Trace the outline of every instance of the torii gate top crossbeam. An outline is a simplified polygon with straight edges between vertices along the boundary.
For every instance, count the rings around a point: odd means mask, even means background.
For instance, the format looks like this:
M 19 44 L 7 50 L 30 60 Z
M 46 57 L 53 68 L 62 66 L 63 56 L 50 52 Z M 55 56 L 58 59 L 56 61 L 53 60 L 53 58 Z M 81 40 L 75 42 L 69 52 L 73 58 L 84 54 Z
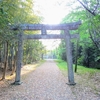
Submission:
M 81 21 L 76 22 L 63 24 L 52 25 L 44 24 L 22 24 L 17 27 L 13 27 L 10 29 L 14 30 L 18 30 L 18 28 L 21 28 L 23 30 L 65 30 L 67 28 L 70 30 L 76 30 L 79 26 L 80 24 L 81 26 Z

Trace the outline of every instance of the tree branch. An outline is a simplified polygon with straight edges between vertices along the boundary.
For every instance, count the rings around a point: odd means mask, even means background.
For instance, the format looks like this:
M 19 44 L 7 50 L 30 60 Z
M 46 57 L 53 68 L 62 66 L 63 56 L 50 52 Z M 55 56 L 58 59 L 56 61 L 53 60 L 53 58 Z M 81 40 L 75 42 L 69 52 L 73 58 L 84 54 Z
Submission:
M 93 12 L 94 14 L 95 12 L 98 8 L 99 4 L 99 0 L 97 0 L 97 4 Z
M 77 0 L 88 12 L 95 16 L 96 16 L 95 12 L 93 12 L 86 7 L 80 0 Z

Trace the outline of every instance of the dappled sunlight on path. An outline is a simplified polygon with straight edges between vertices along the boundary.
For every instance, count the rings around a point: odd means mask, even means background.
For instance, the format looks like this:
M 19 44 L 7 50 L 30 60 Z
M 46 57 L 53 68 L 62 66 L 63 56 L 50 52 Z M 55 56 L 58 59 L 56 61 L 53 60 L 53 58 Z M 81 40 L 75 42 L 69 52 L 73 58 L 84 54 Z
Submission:
M 30 64 L 24 65 L 21 69 L 21 75 L 22 79 L 26 77 L 27 75 L 28 74 L 35 70 L 38 65 L 39 67 L 39 63 L 33 63 L 35 64 Z M 4 80 L 0 80 L 0 87 L 6 87 L 11 84 L 12 81 L 13 83 L 15 76 L 15 72 L 12 76 L 11 73 L 11 71 L 7 71 L 6 74 L 6 78 Z M 0 73 L 0 77 L 2 77 L 2 73 Z
M 0 100 L 100 100 L 100 97 L 92 93 L 89 88 L 85 87 L 84 88 L 84 84 L 80 84 L 78 83 L 74 86 L 70 86 L 66 84 L 68 79 L 67 78 L 67 74 L 64 76 L 59 69 L 56 64 L 53 60 L 50 59 L 48 60 L 40 66 L 39 67 L 35 67 L 38 66 L 34 64 L 32 65 L 26 65 L 23 67 L 22 68 L 22 76 L 21 78 L 23 83 L 21 85 L 13 86 L 9 84 L 13 81 L 11 80 L 7 83 L 6 81 L 4 86 L 2 82 L 0 82 L 3 87 L 0 87 Z
M 26 77 L 24 79 L 22 76 L 23 82 L 21 85 L 17 86 L 11 86 L 10 84 L 9 88 L 6 88 L 5 93 L 4 91 L 5 96 L 2 96 L 3 94 L 1 96 L 2 99 L 0 99 L 1 100 L 74 100 L 74 97 L 69 87 L 69 86 L 66 85 L 67 80 L 68 79 L 64 77 L 56 65 L 53 61 L 54 60 L 49 60 L 51 61 L 48 61 L 43 64 Z M 27 70 L 31 71 L 32 70 L 28 67 L 32 65 L 28 65 L 22 68 L 26 68 L 24 69 Z M 6 94 L 6 91 L 10 91 L 8 92 Z M 32 71 L 34 68 L 33 66 Z M 2 89 L 3 91 L 3 88 Z

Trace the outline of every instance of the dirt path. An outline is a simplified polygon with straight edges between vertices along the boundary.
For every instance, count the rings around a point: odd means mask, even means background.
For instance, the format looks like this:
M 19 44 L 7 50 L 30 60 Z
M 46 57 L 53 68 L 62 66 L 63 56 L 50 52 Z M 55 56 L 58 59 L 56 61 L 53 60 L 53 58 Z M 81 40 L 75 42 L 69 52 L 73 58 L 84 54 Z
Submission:
M 56 65 L 53 61 L 49 61 L 45 63 L 39 67 L 34 71 L 25 79 L 23 80 L 23 84 L 18 86 L 9 86 L 7 90 L 6 86 L 5 88 L 2 88 L 3 93 L 0 93 L 0 100 L 74 100 L 74 96 L 72 94 L 70 89 L 68 85 L 66 85 L 67 80 L 68 79 L 63 77 L 63 76 Z M 6 87 L 6 91 L 5 89 Z
M 65 83 L 67 83 L 67 77 L 63 76 L 61 72 L 53 61 L 47 61 L 35 70 L 29 74 L 28 72 L 28 75 L 26 75 L 22 76 L 22 80 L 23 82 L 22 84 L 18 86 L 6 85 L 4 87 L 0 88 L 1 89 L 0 92 L 0 100 L 100 100 L 100 98 L 92 97 L 92 94 L 89 92 L 87 92 L 91 94 L 87 95 L 86 94 L 86 93 L 81 92 L 84 90 L 77 91 L 79 92 L 75 91 L 73 92 L 73 88 L 76 89 L 74 88 L 78 86 L 79 85 L 73 86 L 69 86 Z M 74 93 L 74 92 L 77 93 L 75 94 Z M 81 94 L 79 94 L 80 91 Z M 75 96 L 76 94 L 78 95 L 76 96 Z

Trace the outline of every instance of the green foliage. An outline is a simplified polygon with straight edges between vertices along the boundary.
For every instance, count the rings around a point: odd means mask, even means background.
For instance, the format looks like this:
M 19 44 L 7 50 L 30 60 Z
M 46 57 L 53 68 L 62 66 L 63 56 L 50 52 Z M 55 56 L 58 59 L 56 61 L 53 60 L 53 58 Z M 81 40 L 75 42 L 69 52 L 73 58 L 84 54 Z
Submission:
M 64 60 L 58 59 L 59 60 L 55 60 L 57 64 L 57 66 L 58 66 L 60 70 L 65 71 L 67 70 L 67 64 Z
M 20 0 L 13 0 L 15 1 L 11 0 L 3 0 L 1 1 L 0 2 L 0 34 L 2 36 L 0 37 L 5 36 L 5 40 L 7 36 L 5 35 L 9 35 L 9 34 L 13 35 L 13 33 L 16 33 L 11 31 L 9 26 L 12 25 L 17 25 L 25 23 L 39 23 L 41 21 L 41 17 L 40 17 L 35 14 L 34 13 L 33 6 L 34 8 L 33 1 L 34 0 L 24 0 L 26 1 Z
M 32 23 L 32 24 L 41 22 L 42 18 L 42 17 L 35 14 L 34 9 L 34 0 L 0 0 L 0 41 L 1 51 L 3 52 L 5 52 L 1 50 L 3 50 L 3 46 L 2 46 L 5 41 L 7 41 L 9 44 L 9 46 L 14 46 L 11 48 L 17 48 L 18 36 L 20 30 L 18 31 L 14 31 L 10 30 L 11 26 L 16 25 L 14 26 L 18 26 L 20 24 L 28 23 Z M 41 58 L 40 56 L 42 52 L 43 51 L 39 49 L 43 46 L 42 45 L 39 41 L 35 41 L 31 42 L 31 41 L 26 42 L 28 41 L 24 42 L 25 46 L 24 44 L 24 61 L 26 62 L 25 58 L 28 59 L 32 59 L 27 61 L 30 61 L 26 63 L 28 63 L 33 61 L 38 60 Z M 33 33 L 31 34 L 36 33 L 37 35 L 37 32 L 24 32 L 28 34 Z M 10 52 L 10 47 L 9 49 L 9 54 L 7 55 L 11 55 Z M 14 51 L 12 52 L 18 52 L 16 51 L 18 50 Z
M 58 48 L 56 48 L 56 54 L 58 59 L 66 60 L 66 54 L 65 41 L 63 40 L 61 40 L 61 43 L 60 43 Z
M 89 74 L 89 76 L 95 75 L 97 72 L 100 72 L 100 70 L 97 69 L 89 68 L 82 66 L 78 66 L 78 67 L 77 71 L 78 69 L 77 74 L 82 75 Z M 66 72 L 67 68 L 67 63 L 65 61 L 61 60 L 56 60 L 54 61 L 58 64 L 57 65 L 60 69 L 61 70 Z M 74 68 L 74 65 L 73 66 Z
M 44 54 L 44 51 L 45 49 L 42 44 L 39 40 L 26 40 L 24 43 L 24 60 L 23 58 L 25 64 L 26 63 L 30 63 L 41 60 L 42 58 L 42 54 Z
M 89 68 L 82 66 L 78 66 L 78 72 L 76 73 L 81 74 L 85 74 L 89 73 L 91 76 L 95 74 L 96 72 L 100 72 L 100 70 Z
M 80 36 L 80 38 L 78 48 L 78 54 L 77 61 L 79 65 L 83 65 L 88 67 L 99 68 L 100 64 L 99 57 L 100 59 L 100 52 L 99 54 L 100 46 L 99 38 L 100 36 L 100 25 L 99 20 L 100 22 L 100 16 L 98 12 L 99 10 L 98 6 L 97 8 L 94 7 L 97 5 L 98 5 L 98 1 L 92 0 L 93 1 L 84 0 L 86 1 L 82 0 L 81 0 L 83 4 L 88 8 L 86 9 L 81 5 L 81 4 L 74 7 L 71 12 L 67 15 L 63 19 L 61 23 L 65 23 L 72 22 L 80 20 L 82 21 L 82 25 L 79 27 L 78 31 L 74 31 L 69 33 L 73 34 L 78 32 Z M 59 51 L 60 58 L 66 61 L 66 56 L 65 41 L 63 41 L 65 40 L 61 41 L 61 43 L 58 48 L 58 53 Z M 76 48 L 77 44 L 75 40 L 73 41 L 72 42 L 72 47 L 73 61 L 75 64 L 76 52 Z M 91 10 L 94 10 L 95 8 L 95 16 L 91 14 L 87 9 L 88 9 L 92 11 L 90 12 L 94 12 Z M 77 1 L 75 1 L 75 2 L 71 4 L 73 5 L 69 5 L 73 7 L 76 2 L 77 4 Z M 99 5 L 100 7 L 100 4 Z

